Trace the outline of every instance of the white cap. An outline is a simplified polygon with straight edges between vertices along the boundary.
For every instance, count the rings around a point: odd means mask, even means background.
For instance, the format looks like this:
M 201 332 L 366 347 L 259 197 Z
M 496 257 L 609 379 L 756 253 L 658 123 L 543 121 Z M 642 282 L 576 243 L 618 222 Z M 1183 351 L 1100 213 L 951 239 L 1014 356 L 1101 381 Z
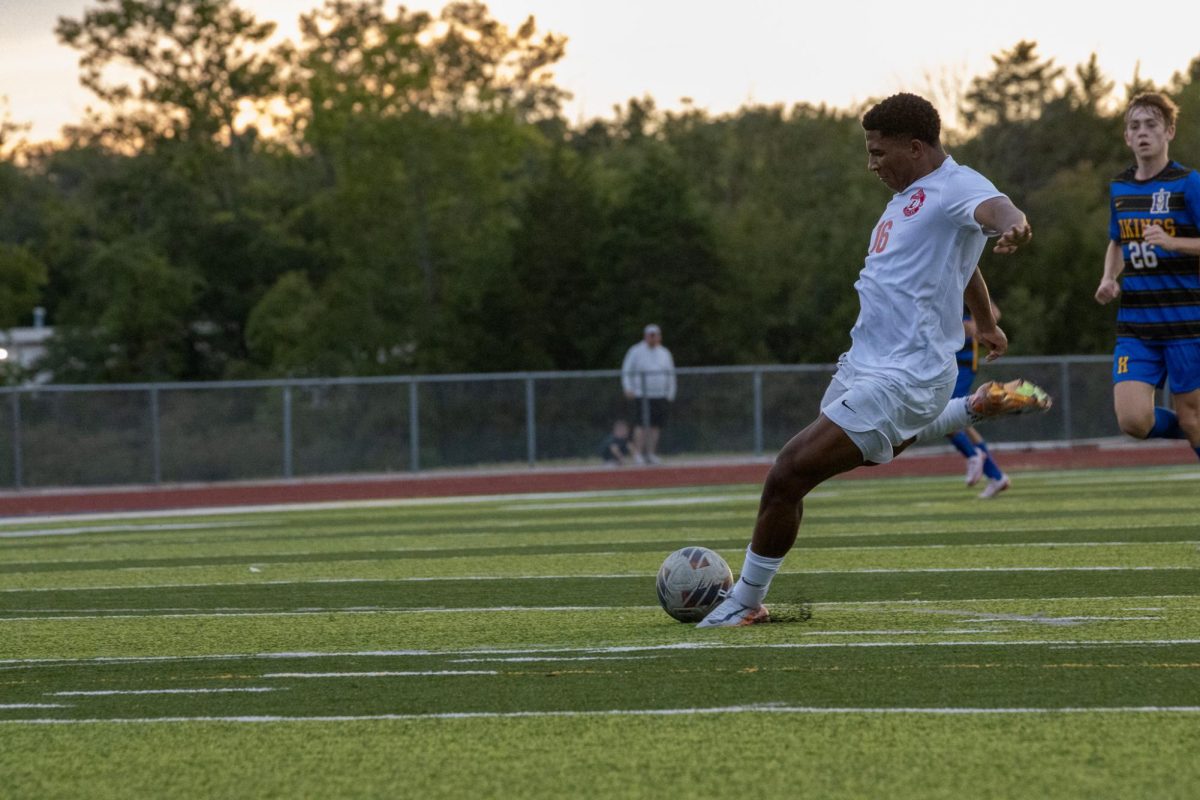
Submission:
M 661 328 L 656 324 L 647 324 L 644 329 L 644 335 L 655 334 L 661 334 Z

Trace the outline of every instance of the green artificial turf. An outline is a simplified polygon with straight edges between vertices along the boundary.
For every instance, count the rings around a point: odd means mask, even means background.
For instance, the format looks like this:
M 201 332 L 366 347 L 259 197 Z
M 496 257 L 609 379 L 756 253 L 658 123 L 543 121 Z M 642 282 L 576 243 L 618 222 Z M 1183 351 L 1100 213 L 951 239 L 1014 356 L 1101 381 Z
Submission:
M 656 607 L 652 577 L 665 554 L 688 543 L 713 547 L 738 568 L 755 510 L 756 487 L 693 489 L 177 517 L 27 521 L 0 526 L 0 763 L 5 797 L 657 797 L 684 794 L 784 797 L 1192 797 L 1200 770 L 1200 517 L 1195 469 L 1022 473 L 1010 493 L 985 504 L 953 479 L 834 481 L 808 499 L 800 540 L 767 598 L 777 622 L 748 629 L 704 631 L 671 620 Z

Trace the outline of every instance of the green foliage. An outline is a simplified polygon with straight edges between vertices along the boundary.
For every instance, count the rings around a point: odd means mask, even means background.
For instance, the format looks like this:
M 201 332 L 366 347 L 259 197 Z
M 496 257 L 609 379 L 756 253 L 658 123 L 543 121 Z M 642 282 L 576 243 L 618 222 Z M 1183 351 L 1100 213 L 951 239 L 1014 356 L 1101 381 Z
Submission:
M 436 13 L 386 8 L 384 0 L 330 0 L 302 16 L 299 38 L 267 50 L 272 29 L 228 0 L 98 0 L 77 19 L 60 19 L 57 36 L 80 53 L 81 80 L 101 100 L 101 109 L 68 133 L 69 145 L 0 156 L 0 239 L 47 268 L 46 280 L 16 304 L 43 304 L 60 333 L 52 355 L 58 380 L 170 379 L 592 368 L 615 367 L 646 321 L 658 321 L 679 364 L 831 361 L 844 349 L 859 306 L 853 287 L 869 233 L 889 193 L 866 169 L 859 109 L 749 106 L 718 117 L 692 106 L 664 113 L 651 97 L 633 98 L 611 118 L 570 125 L 560 114 L 566 93 L 553 78 L 567 39 L 538 30 L 532 18 L 509 30 L 477 2 L 452 2 Z M 1106 242 L 1107 180 L 1127 164 L 1117 97 L 1096 56 L 1070 70 L 1038 55 L 1036 42 L 1022 41 L 993 57 L 992 71 L 971 79 L 960 109 L 966 130 L 949 132 L 956 159 L 981 171 L 1028 212 L 1035 231 L 1033 246 L 1016 257 L 982 259 L 1016 353 L 1103 352 L 1111 346 L 1111 311 L 1091 301 Z M 1166 87 L 1182 106 L 1173 156 L 1184 164 L 1200 163 L 1200 63 L 1197 58 Z M 18 131 L 4 116 L 0 140 Z
M 8 328 L 28 322 L 29 313 L 37 303 L 41 287 L 47 282 L 48 272 L 46 265 L 26 248 L 0 242 L 0 326 Z
M 974 78 L 966 93 L 960 111 L 967 126 L 976 128 L 1037 119 L 1044 108 L 1063 94 L 1062 81 L 1065 69 L 1054 65 L 1053 59 L 1042 61 L 1036 52 L 1037 42 L 1021 40 L 1012 49 L 991 57 L 995 68 L 987 75 Z M 1089 84 L 1084 93 L 1097 88 Z
M 81 83 L 111 107 L 111 116 L 94 122 L 125 141 L 146 143 L 161 136 L 200 140 L 229 140 L 234 133 L 235 119 L 244 103 L 252 103 L 266 96 L 276 67 L 261 51 L 261 46 L 274 31 L 275 23 L 260 23 L 230 0 L 95 0 L 98 7 L 86 12 L 81 19 L 60 18 L 56 30 L 60 42 L 80 51 Z M 117 75 L 135 74 L 140 78 L 110 81 L 115 66 Z
M 83 266 L 75 294 L 58 310 L 61 335 L 52 339 L 46 366 L 61 378 L 120 381 L 153 379 L 164 380 L 185 372 L 194 336 L 192 305 L 198 281 L 194 276 L 170 263 L 163 254 L 143 239 L 128 239 L 95 247 Z

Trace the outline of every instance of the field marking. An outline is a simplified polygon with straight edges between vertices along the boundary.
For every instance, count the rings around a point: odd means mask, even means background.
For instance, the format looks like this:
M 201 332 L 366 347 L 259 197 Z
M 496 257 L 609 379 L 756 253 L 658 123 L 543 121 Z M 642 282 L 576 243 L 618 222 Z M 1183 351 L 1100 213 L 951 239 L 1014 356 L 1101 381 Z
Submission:
M 0 704 L 0 710 L 28 709 L 68 708 L 72 706 L 66 704 L 50 703 L 9 703 L 5 704 Z
M 0 538 L 16 538 L 77 535 L 95 533 L 131 533 L 185 530 L 194 530 L 223 529 L 249 527 L 261 527 L 267 525 L 267 521 L 257 520 L 213 523 L 169 523 L 145 525 L 119 525 L 60 528 L 40 528 L 0 532 Z M 0 525 L 5 522 L 0 518 Z
M 583 717 L 662 716 L 687 716 L 754 713 L 771 714 L 832 715 L 952 715 L 967 716 L 996 714 L 1005 715 L 1043 715 L 1132 713 L 1151 714 L 1177 713 L 1184 714 L 1200 713 L 1200 706 L 1043 707 L 828 707 L 773 705 L 768 704 L 699 708 L 629 709 L 489 712 L 444 712 L 421 714 L 336 715 L 322 716 L 283 716 L 279 715 L 243 716 L 221 716 L 63 719 L 47 718 L 0 720 L 0 724 L 46 725 L 187 723 L 192 722 L 241 723 L 358 722 Z
M 95 521 L 118 519 L 173 518 L 237 515 L 242 514 L 285 513 L 300 511 L 366 510 L 416 506 L 457 506 L 465 504 L 506 503 L 543 500 L 658 495 L 681 495 L 691 493 L 703 497 L 703 487 L 668 487 L 659 489 L 590 490 L 567 492 L 547 492 L 431 497 L 389 498 L 363 500 L 296 502 L 269 504 L 201 507 L 136 511 L 122 511 L 48 515 L 27 515 L 0 517 L 0 526 L 28 524 L 34 521 L 46 522 Z
M 1148 547 L 1164 545 L 1200 546 L 1200 539 L 1191 540 L 1173 539 L 1150 541 L 1025 542 L 1000 542 L 988 543 L 960 542 L 925 544 L 847 545 L 807 548 L 801 543 L 800 550 L 818 552 L 969 549 Z M 150 569 L 187 569 L 250 565 L 291 565 L 296 562 L 272 559 L 321 556 L 339 557 L 349 552 L 358 553 L 363 551 L 335 550 L 293 550 L 256 553 L 212 553 L 213 558 L 244 558 L 244 563 L 191 564 L 175 565 L 168 564 L 115 568 L 124 571 L 134 571 Z M 375 555 L 402 553 L 406 554 L 439 553 L 447 549 L 443 544 L 420 547 L 381 547 L 371 550 L 369 555 L 339 563 L 355 563 L 379 560 Z M 106 557 L 90 559 L 68 558 L 7 561 L 8 566 L 34 566 L 50 564 L 72 564 L 87 565 L 114 560 Z M 613 552 L 636 555 L 618 548 L 628 545 L 643 545 L 657 540 L 644 538 L 609 540 L 592 540 L 593 545 L 616 548 Z M 848 533 L 824 534 L 820 538 L 884 537 L 910 534 L 852 532 Z M 477 544 L 469 547 L 453 548 L 458 553 L 450 558 L 474 558 L 472 551 L 488 551 L 495 547 L 491 544 Z M 507 556 L 528 557 L 522 550 L 545 547 L 544 542 L 504 545 L 513 551 Z M 392 534 L 356 534 L 346 539 L 392 539 Z M 913 535 L 956 535 L 958 531 L 919 533 Z M 123 547 L 142 546 L 138 542 L 104 543 Z M 169 561 L 172 556 L 162 556 L 155 560 Z M 590 555 L 607 554 L 596 551 L 586 551 Z M 565 551 L 562 555 L 578 555 L 573 551 Z M 1156 526 L 1147 527 L 1177 527 L 1173 525 Z M 488 535 L 490 531 L 485 530 L 479 535 Z M 11 534 L 0 533 L 0 539 Z M 1052 530 L 1039 527 L 1031 530 Z M 707 546 L 702 540 L 696 544 Z M 556 553 L 538 553 L 551 556 Z M 196 526 L 204 529 L 210 526 Z
M 549 612 L 654 610 L 657 604 L 614 606 L 519 606 L 485 607 L 320 607 L 275 611 L 229 608 L 171 614 L 151 613 L 165 610 L 174 612 L 178 609 L 146 608 L 144 613 L 107 614 L 111 611 L 131 612 L 138 609 L 19 609 L 36 616 L 6 618 L 0 616 L 0 623 L 17 621 L 76 620 L 142 618 L 271 616 L 275 615 L 294 616 L 323 613 L 384 613 L 407 614 L 442 613 L 529 612 Z M 1200 604 L 1200 595 L 1181 595 L 1061 596 L 1057 597 L 959 598 L 930 600 L 916 599 L 898 599 L 814 602 L 812 607 L 826 609 L 854 609 L 862 607 L 939 605 L 950 603 L 979 603 L 1066 602 L 1131 600 L 1136 598 L 1160 600 L 1193 600 Z M 914 613 L 939 613 L 988 617 L 1004 612 L 981 612 L 953 609 L 936 609 L 928 611 L 913 609 Z M 1132 611 L 1164 611 L 1162 607 L 1126 609 Z M 1110 619 L 1160 619 L 1160 617 L 1130 617 Z
M 377 607 L 309 608 L 289 610 L 222 610 L 175 613 L 158 613 L 156 609 L 148 609 L 141 613 L 107 613 L 103 608 L 90 613 L 72 613 L 68 610 L 27 611 L 28 616 L 6 617 L 0 615 L 0 624 L 31 622 L 148 619 L 212 619 L 298 617 L 318 615 L 397 615 L 442 614 L 530 613 L 545 612 L 559 613 L 602 612 L 620 612 L 632 610 L 652 610 L 659 607 L 652 604 L 635 605 L 591 606 L 500 606 L 478 607 Z M 1162 620 L 1162 616 L 1046 616 L 948 610 L 930 610 L 919 613 L 971 616 L 982 622 L 994 621 L 999 622 L 1009 621 L 1038 623 L 1052 625 L 1072 625 L 1090 621 L 1149 621 Z M 846 604 L 830 603 L 817 605 L 827 607 Z M 935 602 L 964 602 L 959 600 Z M 884 603 L 904 601 L 877 601 Z
M 1200 539 L 1138 542 L 1088 542 L 966 543 L 902 545 L 853 545 L 797 549 L 806 552 L 868 552 L 910 550 L 1045 548 L 1059 549 L 1068 547 L 1095 548 L 1112 547 L 1199 546 Z M 120 572 L 144 572 L 150 570 L 188 570 L 249 567 L 252 573 L 265 568 L 294 567 L 298 562 L 291 560 L 296 557 L 340 556 L 348 551 L 328 550 L 247 554 L 243 563 L 169 564 L 111 568 Z M 386 579 L 316 579 L 312 582 L 342 582 L 382 580 L 410 581 L 461 580 L 493 580 L 636 577 L 644 573 L 590 575 L 552 575 L 415 577 Z M 364 564 L 390 560 L 376 557 L 399 553 L 435 555 L 447 548 L 437 546 L 379 548 L 360 558 L 334 561 L 340 564 Z M 62 558 L 5 562 L 11 567 L 54 565 L 80 565 L 78 569 L 56 570 L 64 572 L 88 570 L 92 564 L 113 560 L 109 558 L 88 559 Z M 1089 567 L 931 568 L 924 571 L 1015 570 L 1158 569 L 1191 568 L 1163 566 L 1159 567 Z M 586 551 L 589 556 L 613 555 L 636 556 L 635 552 L 621 550 L 621 546 L 646 544 L 645 539 L 594 542 L 598 546 L 613 547 L 605 551 Z M 823 572 L 920 571 L 915 569 L 899 570 L 881 568 L 852 570 L 806 570 L 794 574 L 814 574 Z M 543 543 L 506 545 L 514 550 L 508 557 L 531 557 L 520 550 L 544 547 Z M 226 586 L 289 583 L 294 581 L 263 581 L 197 585 L 219 585 Z M 471 549 L 489 550 L 493 545 L 480 545 L 450 558 L 474 558 Z M 40 587 L 27 589 L 4 589 L 0 591 L 62 591 L 66 589 Z M 141 586 L 78 587 L 82 588 L 127 589 L 152 588 Z M 900 534 L 834 534 L 828 538 Z M 553 556 L 561 554 L 537 552 L 536 556 Z M 213 554 L 214 558 L 229 558 L 223 554 Z M 13 574 L 25 574 L 20 570 L 12 570 Z M 579 555 L 570 551 L 560 555 Z
M 27 524 L 33 521 L 46 522 L 72 522 L 123 519 L 165 519 L 230 515 L 334 510 L 379 509 L 417 506 L 456 506 L 466 504 L 504 503 L 511 504 L 526 501 L 657 495 L 704 494 L 697 487 L 675 488 L 657 489 L 599 490 L 569 492 L 550 492 L 410 498 L 389 498 L 368 500 L 334 501 L 172 509 L 0 517 L 0 527 Z M 1106 475 L 1092 475 L 1096 470 L 1038 470 L 1025 476 L 1032 486 L 1056 487 L 1065 485 L 1114 484 L 1114 478 Z M 845 485 L 835 490 L 828 490 L 831 496 L 863 491 L 865 483 L 935 483 L 946 480 L 948 476 L 909 476 L 900 478 L 880 478 L 857 482 L 858 486 Z M 1200 472 L 1172 473 L 1157 467 L 1151 475 L 1121 477 L 1115 484 L 1169 481 L 1188 481 L 1200 479 Z
M 281 691 L 278 687 L 239 687 L 235 688 L 201 688 L 185 689 L 181 688 L 163 689 L 128 690 L 59 691 L 45 693 L 49 696 L 113 696 L 136 695 L 180 695 L 222 693 L 257 693 Z
M 697 495 L 693 497 L 670 497 L 623 501 L 618 499 L 603 501 L 583 501 L 558 503 L 518 504 L 499 507 L 497 511 L 516 512 L 531 510 L 561 510 L 672 506 L 699 504 L 711 504 L 731 502 L 759 502 L 760 493 L 740 493 L 719 495 Z M 838 492 L 821 491 L 810 493 L 807 498 L 838 496 Z
M 1114 616 L 1078 615 L 1058 616 L 1038 613 L 1029 615 L 952 609 L 914 609 L 913 613 L 952 616 L 966 616 L 982 622 L 1018 622 L 1040 624 L 1052 626 L 1072 626 L 1087 622 L 1098 621 L 1153 621 L 1162 620 L 1163 616 Z
M 135 619 L 244 618 L 296 617 L 333 614 L 350 615 L 450 613 L 535 612 L 590 612 L 656 608 L 658 606 L 640 606 L 515 606 L 466 608 L 454 607 L 355 609 L 306 609 L 291 611 L 204 612 L 182 613 L 102 614 L 8 617 L 0 617 L 0 624 L 45 621 L 122 620 Z
M 326 578 L 206 583 L 178 583 L 135 585 L 103 585 L 95 586 L 8 588 L 0 589 L 0 593 L 87 591 L 139 591 L 155 589 L 251 586 L 284 586 L 318 584 L 404 583 L 419 582 L 526 580 L 605 580 L 632 578 L 653 579 L 653 572 L 558 575 L 479 575 L 382 578 Z M 1200 572 L 1196 567 L 1159 566 L 1085 566 L 1067 567 L 1029 566 L 1016 567 L 889 568 L 831 569 L 780 571 L 781 575 L 832 574 L 883 574 L 993 572 L 1105 572 L 1183 570 Z M 196 565 L 188 568 L 208 568 L 213 565 Z M 139 570 L 145 568 L 121 568 L 131 570 Z
M 354 672 L 312 672 L 266 673 L 258 677 L 275 679 L 284 678 L 340 678 L 363 677 L 416 677 L 439 676 L 460 676 L 499 675 L 497 670 L 434 670 L 432 671 L 376 671 Z
M 660 657 L 655 655 L 641 656 L 613 656 L 598 655 L 594 656 L 519 656 L 488 658 L 454 659 L 453 663 L 496 662 L 513 662 L 517 663 L 530 662 L 567 662 L 600 661 L 651 660 Z
M 442 657 L 447 658 L 498 655 L 543 655 L 557 653 L 603 654 L 734 649 L 798 649 L 954 647 L 1016 647 L 1025 646 L 1086 647 L 1176 646 L 1200 644 L 1200 638 L 1171 639 L 1085 640 L 1026 639 L 1022 640 L 968 640 L 926 641 L 762 643 L 739 644 L 708 640 L 644 645 L 617 645 L 590 647 L 547 647 L 446 650 L 441 651 L 420 649 L 320 652 L 312 651 L 146 656 L 99 656 L 72 658 L 18 658 L 0 659 L 0 668 L 21 668 L 83 664 L 124 664 L 199 661 L 260 660 L 294 660 L 377 657 Z M 938 635 L 938 631 L 931 631 L 926 635 Z

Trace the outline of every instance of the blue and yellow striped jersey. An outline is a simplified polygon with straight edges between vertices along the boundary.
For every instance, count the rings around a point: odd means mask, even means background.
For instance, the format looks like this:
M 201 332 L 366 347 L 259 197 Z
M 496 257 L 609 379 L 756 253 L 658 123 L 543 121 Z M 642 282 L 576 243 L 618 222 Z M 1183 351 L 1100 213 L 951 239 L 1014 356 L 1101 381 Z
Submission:
M 959 367 L 968 367 L 972 370 L 978 370 L 978 344 L 973 336 L 965 336 L 964 345 L 956 354 L 956 360 Z M 970 312 L 964 305 L 963 316 L 964 323 L 972 319 Z
M 1150 245 L 1143 240 L 1143 232 L 1149 225 L 1160 225 L 1167 234 L 1184 238 L 1200 237 L 1200 173 L 1172 161 L 1156 176 L 1147 180 L 1136 180 L 1136 167 L 1131 167 L 1113 179 L 1111 185 L 1110 238 L 1122 246 L 1125 269 L 1122 274 L 1122 290 L 1117 322 L 1117 336 L 1170 342 L 1200 341 L 1200 257 L 1170 251 Z

